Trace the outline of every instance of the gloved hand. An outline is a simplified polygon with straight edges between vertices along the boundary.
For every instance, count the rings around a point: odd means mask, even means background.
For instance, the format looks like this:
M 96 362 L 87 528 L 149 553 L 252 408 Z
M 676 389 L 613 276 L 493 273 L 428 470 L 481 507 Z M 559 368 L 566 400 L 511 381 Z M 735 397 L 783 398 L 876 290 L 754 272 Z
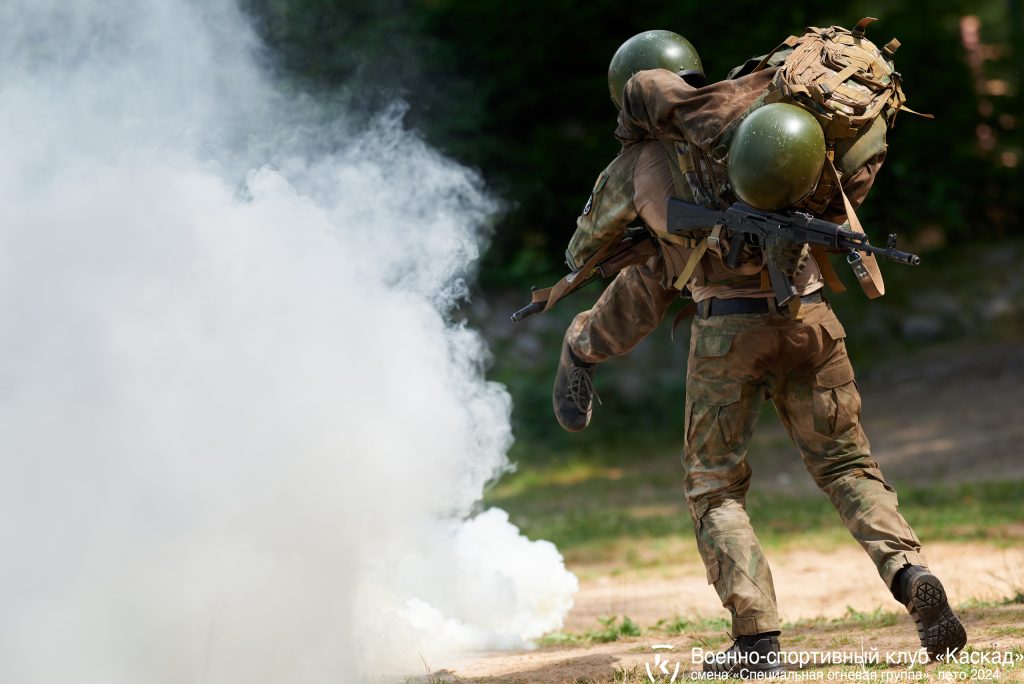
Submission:
M 786 241 L 781 241 L 767 245 L 767 256 L 769 262 L 791 278 L 803 272 L 810 258 L 810 249 L 808 243 L 798 244 Z

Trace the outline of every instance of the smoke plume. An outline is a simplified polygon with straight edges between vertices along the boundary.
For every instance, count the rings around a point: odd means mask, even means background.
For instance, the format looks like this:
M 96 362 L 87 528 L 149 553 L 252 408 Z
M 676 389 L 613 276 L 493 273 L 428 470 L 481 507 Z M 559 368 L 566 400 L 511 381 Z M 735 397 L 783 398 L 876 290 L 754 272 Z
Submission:
M 366 123 L 276 82 L 264 67 L 263 49 L 236 7 L 226 0 L 9 0 L 0 5 L 0 539 L 6 556 L 0 573 L 0 682 L 155 683 L 356 682 L 401 672 L 452 649 L 519 647 L 560 624 L 577 585 L 552 544 L 525 540 L 498 509 L 471 516 L 486 483 L 507 468 L 510 400 L 503 388 L 483 379 L 486 349 L 477 333 L 449 320 L 495 207 L 474 174 L 443 158 L 402 125 L 399 106 Z

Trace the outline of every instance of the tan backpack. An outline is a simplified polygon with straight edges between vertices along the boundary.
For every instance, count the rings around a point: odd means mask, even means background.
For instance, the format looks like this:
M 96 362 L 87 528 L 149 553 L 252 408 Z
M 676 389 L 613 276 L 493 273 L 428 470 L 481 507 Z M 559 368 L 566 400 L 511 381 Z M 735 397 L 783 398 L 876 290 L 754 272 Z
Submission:
M 791 36 L 760 61 L 753 72 L 772 66 L 779 66 L 764 103 L 787 102 L 801 106 L 817 118 L 825 134 L 827 162 L 825 170 L 814 193 L 803 201 L 803 206 L 814 212 L 824 211 L 837 191 L 842 194 L 849 222 L 854 230 L 863 231 L 852 206 L 842 191 L 842 178 L 854 172 L 885 149 L 885 131 L 893 126 L 896 115 L 901 109 L 918 114 L 906 106 L 899 73 L 893 67 L 892 58 L 900 43 L 895 37 L 880 49 L 865 37 L 866 26 L 877 19 L 869 17 L 860 20 L 852 30 L 837 26 L 826 28 L 808 27 L 801 36 Z M 859 282 L 870 298 L 885 293 L 880 271 L 873 257 L 862 255 L 862 262 L 853 264 Z M 840 287 L 832 269 L 820 263 L 826 258 L 824 254 L 815 254 L 832 288 Z

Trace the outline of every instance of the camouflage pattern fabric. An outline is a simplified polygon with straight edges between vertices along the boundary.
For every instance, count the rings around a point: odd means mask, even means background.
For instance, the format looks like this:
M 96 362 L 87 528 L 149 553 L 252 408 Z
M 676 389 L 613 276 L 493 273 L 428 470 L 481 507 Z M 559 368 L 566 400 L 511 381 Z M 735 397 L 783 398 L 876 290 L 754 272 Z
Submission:
M 664 260 L 660 257 L 652 257 L 647 263 L 623 269 L 606 289 L 592 308 L 577 314 L 566 333 L 565 340 L 578 358 L 586 363 L 599 363 L 611 357 L 627 354 L 659 325 L 672 302 L 679 297 L 679 292 L 663 283 Z
M 684 454 L 685 491 L 708 581 L 714 585 L 724 606 L 733 614 L 733 636 L 779 630 L 780 626 L 771 572 L 743 505 L 752 474 L 745 455 L 763 403 L 770 398 L 816 484 L 828 495 L 852 535 L 867 552 L 888 587 L 898 570 L 907 564 L 925 565 L 920 542 L 899 511 L 896 493 L 882 476 L 860 423 L 860 396 L 844 343 L 845 332 L 827 303 L 804 304 L 800 321 L 783 314 L 745 314 L 694 319 L 687 378 Z

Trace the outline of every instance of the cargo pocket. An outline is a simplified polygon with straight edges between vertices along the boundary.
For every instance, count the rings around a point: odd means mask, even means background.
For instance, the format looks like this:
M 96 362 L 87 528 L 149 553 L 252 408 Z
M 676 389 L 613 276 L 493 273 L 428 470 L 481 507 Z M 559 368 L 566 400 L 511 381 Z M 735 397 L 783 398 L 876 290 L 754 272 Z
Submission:
M 686 404 L 687 412 L 685 430 L 687 451 L 695 456 L 710 457 L 725 455 L 731 453 L 739 440 L 742 427 L 741 403 L 743 384 L 731 381 L 712 381 L 689 375 L 687 382 L 686 392 L 687 398 Z
M 830 315 L 820 324 L 829 337 L 834 341 L 840 340 L 846 337 L 845 329 L 837 318 L 833 315 Z
M 719 357 L 727 355 L 731 349 L 733 344 L 734 334 L 721 334 L 711 333 L 704 331 L 699 331 L 696 336 L 694 351 L 695 356 L 704 358 L 713 357 Z
M 854 382 L 853 368 L 848 363 L 821 369 L 815 376 L 815 383 L 813 399 L 814 430 L 821 435 L 832 436 L 844 433 L 854 425 L 860 412 L 859 393 Z

